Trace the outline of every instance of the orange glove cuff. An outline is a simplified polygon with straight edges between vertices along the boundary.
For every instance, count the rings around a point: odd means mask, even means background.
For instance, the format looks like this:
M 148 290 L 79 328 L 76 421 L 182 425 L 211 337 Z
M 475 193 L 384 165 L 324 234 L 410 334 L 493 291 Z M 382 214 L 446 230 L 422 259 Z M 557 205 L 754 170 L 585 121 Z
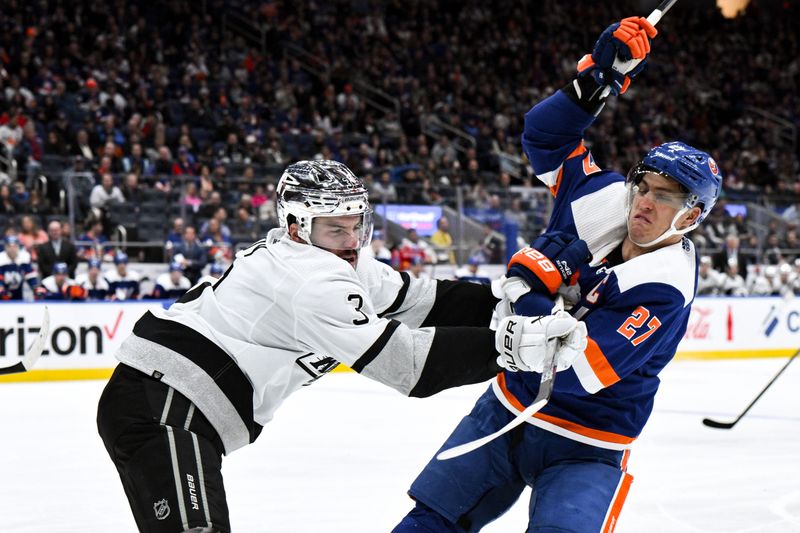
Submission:
M 544 284 L 551 294 L 555 294 L 562 283 L 561 274 L 551 260 L 534 248 L 525 247 L 514 254 L 509 262 L 508 267 L 518 264 L 524 267 L 533 273 Z

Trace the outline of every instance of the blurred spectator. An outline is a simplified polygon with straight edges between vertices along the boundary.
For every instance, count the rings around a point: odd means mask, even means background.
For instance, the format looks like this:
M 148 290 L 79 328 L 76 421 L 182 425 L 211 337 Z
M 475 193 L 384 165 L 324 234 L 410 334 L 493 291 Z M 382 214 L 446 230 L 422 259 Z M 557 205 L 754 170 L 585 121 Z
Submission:
M 180 263 L 176 262 L 170 263 L 168 272 L 160 274 L 156 280 L 155 285 L 150 297 L 154 299 L 177 299 L 184 295 L 191 287 L 192 285 L 188 278 L 183 275 L 183 268 Z
M 139 205 L 145 200 L 145 194 L 140 185 L 138 174 L 134 172 L 130 172 L 125 175 L 123 184 L 120 190 L 125 202 L 133 203 Z
M 68 268 L 68 274 L 71 279 L 74 275 L 78 260 L 76 247 L 70 240 L 63 235 L 63 230 L 61 222 L 54 220 L 48 223 L 47 230 L 49 241 L 36 246 L 37 262 L 41 278 L 51 276 L 54 263 L 62 262 L 66 264 Z
M 740 246 L 740 238 L 736 235 L 730 234 L 725 239 L 722 249 L 713 255 L 712 260 L 713 268 L 720 272 L 725 272 L 728 266 L 731 261 L 735 262 L 739 268 L 746 268 L 748 263 L 746 255 L 742 253 Z
M 182 240 L 173 247 L 173 251 L 172 260 L 178 262 L 183 266 L 186 277 L 194 284 L 200 279 L 203 270 L 208 262 L 206 249 L 198 239 L 195 228 L 189 225 L 184 228 Z
M 23 300 L 23 286 L 26 282 L 34 292 L 38 285 L 38 277 L 31 263 L 31 256 L 27 251 L 21 248 L 20 240 L 15 235 L 9 235 L 4 238 L 4 249 L 0 254 L 0 300 Z
M 486 263 L 491 264 L 500 264 L 504 263 L 503 258 L 503 254 L 504 248 L 502 240 L 498 237 L 490 224 L 486 223 L 483 226 L 483 238 L 480 244 L 480 251 L 482 254 Z
M 106 300 L 109 296 L 110 287 L 107 281 L 103 276 L 101 272 L 102 263 L 98 258 L 93 258 L 88 261 L 88 267 L 87 272 L 80 274 L 75 278 L 75 283 L 83 290 L 83 299 L 90 301 L 99 301 Z
M 420 238 L 415 228 L 409 228 L 406 233 L 406 237 L 402 239 L 399 249 L 399 270 L 407 270 L 415 257 L 419 257 L 425 264 L 434 264 L 436 260 L 436 256 L 430 245 L 424 240 Z
M 185 146 L 181 146 L 178 150 L 178 158 L 173 163 L 171 169 L 171 175 L 180 175 L 193 176 L 197 175 L 199 169 L 193 157 Z
M 792 268 L 789 264 L 784 262 L 778 266 L 778 276 L 775 282 L 776 291 L 779 296 L 786 298 L 792 298 L 795 294 L 795 275 Z
M 125 199 L 119 187 L 114 184 L 114 180 L 112 174 L 108 173 L 104 173 L 101 177 L 101 183 L 94 186 L 90 194 L 89 202 L 92 208 L 105 210 L 115 203 L 124 203 Z
M 777 275 L 777 267 L 773 265 L 766 265 L 760 264 L 754 266 L 748 274 L 745 280 L 748 294 L 754 296 L 769 296 L 773 294 L 774 288 L 774 282 Z
M 30 195 L 25 185 L 26 184 L 21 181 L 14 182 L 10 198 L 17 213 L 24 213 L 28 212 L 28 206 L 30 198 Z
M 411 258 L 410 262 L 406 271 L 412 278 L 419 278 L 430 277 L 425 274 L 425 264 L 423 259 L 419 256 L 415 256 Z
M 238 207 L 236 211 L 236 217 L 231 223 L 231 238 L 236 243 L 243 242 L 248 244 L 255 241 L 259 232 L 257 222 L 254 216 L 244 207 Z
M 739 273 L 739 268 L 738 263 L 734 258 L 731 258 L 726 266 L 725 271 L 720 281 L 720 293 L 727 296 L 746 296 L 748 292 L 746 286 L 745 281 Z
M 36 251 L 36 247 L 48 241 L 48 235 L 39 226 L 36 217 L 27 214 L 20 217 L 20 230 L 17 236 L 20 242 L 26 251 L 30 253 L 34 261 L 38 260 L 38 255 Z
M 14 203 L 11 198 L 11 189 L 8 183 L 0 184 L 0 214 L 11 215 L 15 214 L 17 211 L 16 205 Z
M 184 219 L 181 217 L 177 217 L 173 219 L 171 227 L 165 239 L 165 245 L 171 256 L 171 251 L 173 247 L 182 241 L 184 230 Z
M 199 232 L 202 234 L 207 232 L 210 221 L 215 219 L 219 224 L 219 228 L 221 232 L 226 238 L 230 238 L 231 232 L 230 228 L 226 223 L 228 217 L 227 214 L 227 209 L 224 207 L 218 207 L 213 213 L 210 219 L 203 223 Z
M 40 219 L 44 216 L 48 215 L 52 213 L 52 208 L 49 199 L 41 194 L 38 189 L 35 187 L 28 192 L 30 194 L 27 207 L 27 213 L 34 215 L 38 215 Z
M 109 294 L 111 299 L 121 301 L 138 299 L 140 295 L 140 284 L 141 276 L 139 273 L 128 268 L 129 259 L 127 254 L 123 252 L 117 252 L 113 259 L 115 267 L 108 270 L 103 274 L 109 286 Z
M 197 212 L 197 216 L 202 219 L 212 218 L 219 209 L 223 207 L 222 197 L 220 192 L 215 190 L 209 196 L 208 200 L 202 204 Z
M 453 239 L 449 231 L 449 220 L 443 216 L 437 220 L 437 230 L 430 236 L 430 241 L 435 251 L 437 262 L 439 264 L 456 264 L 456 258 L 453 248 Z
M 196 182 L 191 181 L 186 181 L 184 187 L 184 191 L 181 199 L 181 203 L 187 206 L 192 213 L 197 213 L 202 203 L 202 201 L 198 194 Z
M 370 201 L 375 204 L 382 203 L 395 203 L 398 199 L 397 191 L 391 179 L 391 175 L 388 170 L 380 173 L 379 181 L 374 183 L 370 192 Z
M 455 271 L 454 276 L 457 280 L 483 284 L 491 284 L 491 276 L 482 268 L 483 262 L 483 258 L 480 254 L 476 254 L 469 257 L 467 264 L 459 268 Z
M 223 230 L 222 226 L 218 218 L 215 217 L 208 220 L 204 225 L 204 229 L 201 233 L 200 240 L 207 250 L 209 260 L 218 261 L 223 259 L 232 260 L 232 242 L 229 229 L 227 235 Z
M 91 163 L 95 160 L 95 155 L 91 147 L 89 135 L 86 129 L 79 129 L 76 135 L 76 141 L 74 147 L 74 154 Z
M 81 299 L 82 295 L 80 289 L 72 278 L 68 274 L 68 265 L 62 262 L 54 263 L 52 274 L 46 277 L 42 280 L 40 289 L 37 292 L 42 299 L 47 300 L 66 300 Z
M 720 273 L 713 269 L 711 256 L 702 256 L 700 259 L 700 264 L 698 272 L 697 291 L 697 296 L 709 296 L 718 294 L 720 287 Z
M 383 231 L 375 229 L 369 247 L 365 247 L 361 252 L 364 257 L 371 257 L 388 265 L 391 265 L 392 259 L 392 253 L 385 243 Z
M 125 173 L 134 173 L 140 176 L 151 176 L 154 172 L 154 166 L 150 159 L 144 153 L 141 143 L 132 143 L 130 150 L 130 154 L 122 159 L 122 166 Z
M 91 216 L 84 225 L 86 229 L 78 238 L 79 243 L 76 243 L 78 259 L 82 261 L 87 261 L 91 259 L 112 259 L 112 247 L 104 245 L 110 240 L 103 232 L 103 222 L 98 218 Z
M 218 280 L 221 278 L 225 270 L 223 264 L 214 262 L 210 265 L 209 269 L 209 273 L 203 276 L 199 279 L 198 284 L 206 283 L 207 282 L 213 285 Z

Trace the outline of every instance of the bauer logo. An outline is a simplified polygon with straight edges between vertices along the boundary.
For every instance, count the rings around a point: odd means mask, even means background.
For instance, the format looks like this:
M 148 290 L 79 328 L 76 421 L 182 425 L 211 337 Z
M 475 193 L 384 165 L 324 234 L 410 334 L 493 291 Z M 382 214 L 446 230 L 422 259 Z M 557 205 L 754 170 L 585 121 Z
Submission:
M 153 504 L 155 516 L 157 520 L 163 520 L 167 518 L 170 513 L 170 508 L 168 503 L 166 499 L 163 499 Z

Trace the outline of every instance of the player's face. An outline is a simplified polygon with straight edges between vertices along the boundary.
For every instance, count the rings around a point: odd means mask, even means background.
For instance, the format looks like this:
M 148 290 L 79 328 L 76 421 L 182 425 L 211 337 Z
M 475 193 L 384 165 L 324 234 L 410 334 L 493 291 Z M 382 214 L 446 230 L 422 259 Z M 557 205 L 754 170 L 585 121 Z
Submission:
M 683 206 L 688 195 L 682 191 L 678 183 L 664 176 L 648 172 L 634 188 L 628 224 L 630 237 L 635 242 L 649 242 L 656 239 L 669 229 L 676 214 Z M 680 229 L 688 225 L 687 219 L 696 218 L 695 209 L 680 218 L 675 228 Z
M 357 263 L 359 247 L 363 241 L 364 234 L 366 230 L 361 214 L 352 216 L 322 217 L 314 218 L 310 235 L 312 244 L 316 246 L 327 250 L 350 263 L 355 268 Z

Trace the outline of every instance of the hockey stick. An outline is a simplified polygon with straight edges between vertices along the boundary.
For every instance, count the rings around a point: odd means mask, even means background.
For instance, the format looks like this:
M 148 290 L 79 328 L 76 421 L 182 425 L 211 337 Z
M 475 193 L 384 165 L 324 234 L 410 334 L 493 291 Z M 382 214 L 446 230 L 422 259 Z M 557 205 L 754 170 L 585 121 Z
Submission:
M 556 372 L 556 364 L 555 360 L 558 344 L 558 338 L 547 342 L 547 351 L 544 362 L 544 370 L 542 374 L 538 393 L 531 405 L 521 412 L 512 420 L 498 431 L 478 439 L 448 449 L 441 452 L 436 456 L 438 460 L 445 460 L 461 456 L 475 450 L 497 438 L 525 422 L 530 417 L 541 409 L 548 403 L 553 389 Z M 559 295 L 556 300 L 553 312 L 563 310 L 564 306 L 563 296 Z
M 791 356 L 787 362 L 777 373 L 753 400 L 736 419 L 731 422 L 722 422 L 713 420 L 705 417 L 702 422 L 705 425 L 712 428 L 721 429 L 732 429 L 745 415 L 769 388 L 800 353 L 800 349 Z
M 25 372 L 29 370 L 33 367 L 43 351 L 48 337 L 50 324 L 48 308 L 45 305 L 42 321 L 38 335 L 30 345 L 22 361 L 16 363 L 8 367 L 0 368 L 0 375 Z
M 678 0 L 663 0 L 660 5 L 649 14 L 646 20 L 654 26 L 658 23 L 663 16 Z M 642 59 L 619 60 L 619 58 L 615 58 L 612 69 L 622 74 L 626 74 L 635 68 L 640 63 Z M 611 86 L 606 86 L 601 93 L 601 98 L 607 97 L 611 90 Z

